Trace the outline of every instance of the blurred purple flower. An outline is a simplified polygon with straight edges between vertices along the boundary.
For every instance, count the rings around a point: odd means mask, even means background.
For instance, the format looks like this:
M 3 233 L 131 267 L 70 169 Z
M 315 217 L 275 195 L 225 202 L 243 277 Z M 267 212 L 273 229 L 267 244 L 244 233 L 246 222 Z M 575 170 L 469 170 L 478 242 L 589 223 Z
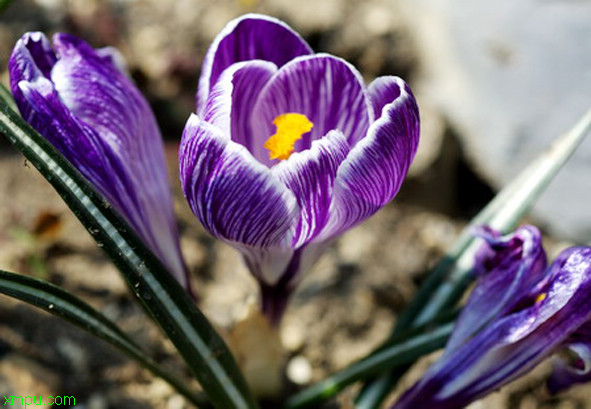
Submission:
M 573 385 L 591 381 L 591 322 L 588 322 L 576 331 L 565 343 L 562 353 L 553 359 L 554 369 L 547 383 L 549 391 L 554 394 L 566 389 Z
M 550 390 L 556 392 L 578 382 L 589 380 L 591 367 L 590 353 L 591 287 L 591 247 L 574 247 L 563 251 L 549 268 L 545 268 L 546 262 L 539 231 L 532 226 L 524 226 L 505 238 L 490 229 L 479 230 L 488 244 L 477 258 L 480 277 L 458 321 L 442 357 L 428 369 L 420 381 L 407 391 L 392 408 L 397 409 L 421 409 L 425 408 L 452 409 L 461 408 L 525 374 L 554 353 L 568 351 L 571 358 L 568 362 L 561 358 L 548 383 Z
M 45 36 L 39 32 L 25 34 L 17 43 L 9 60 L 10 84 L 17 104 L 25 120 L 56 147 L 107 199 L 127 220 L 137 233 L 183 285 L 188 288 L 188 281 L 180 249 L 161 136 L 154 117 L 147 103 L 122 69 L 122 57 L 112 48 L 94 50 L 80 39 L 64 34 L 54 35 L 54 50 Z
M 399 190 L 416 151 L 419 137 L 419 117 L 416 102 L 408 86 L 398 77 L 379 77 L 366 88 L 358 71 L 346 61 L 328 54 L 315 54 L 300 36 L 281 21 L 261 15 L 246 15 L 229 23 L 217 37 L 205 57 L 197 95 L 197 114 L 190 117 L 185 129 L 180 150 L 180 176 L 185 195 L 193 211 L 208 231 L 241 251 L 250 270 L 258 280 L 262 291 L 263 310 L 276 324 L 281 317 L 289 295 L 304 271 L 308 270 L 332 240 L 342 233 L 369 217 L 391 200 Z

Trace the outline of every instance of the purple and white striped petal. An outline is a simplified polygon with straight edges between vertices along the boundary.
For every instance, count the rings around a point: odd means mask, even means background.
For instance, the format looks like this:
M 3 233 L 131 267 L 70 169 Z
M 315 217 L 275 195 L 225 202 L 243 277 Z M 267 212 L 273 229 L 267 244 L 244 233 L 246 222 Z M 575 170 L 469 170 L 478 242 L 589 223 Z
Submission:
M 330 206 L 334 184 L 338 168 L 349 152 L 349 146 L 344 136 L 341 132 L 333 130 L 321 139 L 314 141 L 310 149 L 292 154 L 289 159 L 281 162 L 271 169 L 273 174 L 295 195 L 300 211 L 299 220 L 291 246 L 295 249 L 302 247 L 320 233 L 328 220 Z
M 312 54 L 311 48 L 299 35 L 283 22 L 277 19 L 267 16 L 255 14 L 248 14 L 229 22 L 216 38 L 208 50 L 203 63 L 197 96 L 197 112 L 201 117 L 205 101 L 224 70 L 238 62 L 252 60 L 262 60 L 271 62 L 279 67 L 299 56 Z
M 591 248 L 572 248 L 563 252 L 551 266 L 546 276 L 539 284 L 537 294 L 526 292 L 519 297 L 522 308 L 496 320 L 483 330 L 430 367 L 419 382 L 403 395 L 393 408 L 398 409 L 421 409 L 425 408 L 458 409 L 523 375 L 561 348 L 568 339 L 591 319 Z
M 13 95 L 18 106 L 24 118 L 31 118 L 35 113 L 29 109 L 28 105 L 22 102 L 23 96 L 18 84 L 21 81 L 32 81 L 40 77 L 50 78 L 51 70 L 57 59 L 49 41 L 43 33 L 39 32 L 32 32 L 24 35 L 16 44 L 11 55 L 9 62 L 10 84 Z
M 369 85 L 367 91 L 368 96 L 371 103 L 375 118 L 381 118 L 383 108 L 397 99 L 401 93 L 401 87 L 395 76 L 384 76 L 374 79 Z
M 101 48 L 95 49 L 96 54 L 108 64 L 115 67 L 122 73 L 128 77 L 130 77 L 128 70 L 127 64 L 124 57 L 119 50 L 114 47 L 108 46 Z
M 294 145 L 296 153 L 310 148 L 313 141 L 321 138 L 334 129 L 340 131 L 351 146 L 366 134 L 373 117 L 372 111 L 365 93 L 362 78 L 355 68 L 344 60 L 325 54 L 300 57 L 282 67 L 261 92 L 253 111 L 252 127 L 268 138 L 275 133 L 273 122 L 277 116 L 288 113 L 304 114 L 313 124 L 313 129 Z M 267 164 L 271 165 L 277 162 L 269 160 L 269 154 L 261 144 L 252 148 L 253 155 L 258 158 L 265 158 Z
M 410 89 L 399 77 L 386 77 L 392 87 L 398 87 L 399 97 L 383 106 L 381 117 L 371 125 L 366 136 L 355 145 L 339 169 L 335 183 L 330 219 L 326 227 L 316 240 L 330 240 L 369 217 L 395 197 L 399 190 L 417 150 L 420 130 L 418 107 Z
M 56 52 L 51 49 L 46 38 L 40 32 L 24 35 L 16 45 L 9 62 L 12 90 L 23 117 L 43 135 L 97 187 L 126 219 L 152 250 L 184 286 L 188 284 L 179 244 L 161 137 L 154 118 L 146 102 L 126 76 L 114 65 L 111 58 L 105 58 L 79 39 L 61 34 L 55 36 L 54 45 Z
M 205 105 L 202 119 L 216 126 L 225 134 L 230 136 L 233 141 L 238 143 L 250 150 L 255 146 L 263 146 L 268 136 L 252 128 L 251 119 L 252 109 L 262 89 L 276 72 L 277 68 L 274 63 L 258 60 L 254 60 L 234 64 L 224 71 L 210 93 Z M 256 158 L 263 162 L 261 158 Z
M 294 195 L 278 179 L 273 176 L 270 169 L 254 160 L 246 148 L 232 141 L 222 131 L 211 124 L 201 120 L 195 115 L 190 116 L 184 131 L 179 154 L 180 158 L 180 176 L 185 195 L 193 211 L 207 230 L 215 236 L 248 253 L 251 263 L 257 263 L 258 274 L 265 280 L 275 281 L 289 262 L 289 257 L 280 257 L 280 255 L 291 254 L 291 247 L 299 210 Z
M 543 278 L 546 268 L 546 255 L 542 245 L 542 239 L 540 231 L 535 226 L 521 226 L 514 232 L 504 237 L 499 234 L 483 228 L 478 229 L 476 233 L 487 241 L 484 245 L 488 254 L 486 258 L 477 260 L 475 264 L 483 267 L 484 271 L 480 271 L 478 284 L 471 293 L 456 324 L 453 332 L 446 346 L 445 354 L 451 353 L 468 339 L 489 323 L 510 311 L 514 308 L 522 295 L 532 291 L 537 283 Z

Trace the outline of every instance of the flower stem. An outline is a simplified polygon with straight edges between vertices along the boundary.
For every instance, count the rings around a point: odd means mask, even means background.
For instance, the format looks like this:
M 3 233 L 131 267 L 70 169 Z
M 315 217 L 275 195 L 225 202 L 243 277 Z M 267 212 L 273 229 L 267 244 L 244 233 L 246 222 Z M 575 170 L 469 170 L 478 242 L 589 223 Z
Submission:
M 291 294 L 291 290 L 281 285 L 269 286 L 262 282 L 260 283 L 261 299 L 261 309 L 263 313 L 274 327 L 278 327 L 284 314 L 286 308 Z

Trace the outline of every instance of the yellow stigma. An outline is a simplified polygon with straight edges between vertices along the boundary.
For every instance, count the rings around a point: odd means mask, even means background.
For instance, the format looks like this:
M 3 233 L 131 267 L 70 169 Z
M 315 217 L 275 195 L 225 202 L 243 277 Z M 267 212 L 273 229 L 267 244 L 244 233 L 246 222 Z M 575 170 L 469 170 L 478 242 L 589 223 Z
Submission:
M 293 153 L 295 142 L 301 139 L 302 135 L 312 130 L 313 124 L 305 115 L 297 113 L 286 113 L 276 117 L 273 122 L 277 129 L 275 134 L 270 137 L 264 144 L 264 148 L 269 150 L 270 159 L 286 160 Z
M 546 293 L 542 293 L 538 295 L 535 301 L 536 304 L 541 302 L 546 299 L 547 295 Z

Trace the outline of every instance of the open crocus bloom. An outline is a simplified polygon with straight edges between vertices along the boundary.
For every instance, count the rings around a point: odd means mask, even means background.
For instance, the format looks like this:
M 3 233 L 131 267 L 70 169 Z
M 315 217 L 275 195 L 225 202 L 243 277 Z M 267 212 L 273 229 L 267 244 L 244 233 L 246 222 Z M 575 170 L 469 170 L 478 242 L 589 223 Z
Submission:
M 209 232 L 240 250 L 262 289 L 263 309 L 272 320 L 278 322 L 289 295 L 303 271 L 309 269 L 324 249 L 335 237 L 369 217 L 393 198 L 398 191 L 416 152 L 419 136 L 419 119 L 417 105 L 407 85 L 398 77 L 380 77 L 366 88 L 358 71 L 344 60 L 327 54 L 314 54 L 306 43 L 284 23 L 266 16 L 247 15 L 229 23 L 214 41 L 205 58 L 197 96 L 197 115 L 191 116 L 186 126 L 180 148 L 180 175 L 186 198 L 195 214 Z
M 24 119 L 46 138 L 86 177 L 129 222 L 136 232 L 184 286 L 189 286 L 181 254 L 161 136 L 154 117 L 146 101 L 120 68 L 122 59 L 114 49 L 95 50 L 81 40 L 65 34 L 55 34 L 53 48 L 43 33 L 27 33 L 18 41 L 9 60 L 10 84 L 15 100 Z
M 574 247 L 563 251 L 549 268 L 545 269 L 545 258 L 538 230 L 526 225 L 507 237 L 501 237 L 498 233 L 484 229 L 479 232 L 487 241 L 487 250 L 477 258 L 481 275 L 459 319 L 442 357 L 428 369 L 419 382 L 403 395 L 393 408 L 398 409 L 413 408 L 459 409 L 523 375 L 554 353 L 567 351 L 572 360 L 560 359 L 549 381 L 551 391 L 558 391 L 578 382 L 590 380 L 591 363 L 589 329 L 591 314 L 591 247 Z

